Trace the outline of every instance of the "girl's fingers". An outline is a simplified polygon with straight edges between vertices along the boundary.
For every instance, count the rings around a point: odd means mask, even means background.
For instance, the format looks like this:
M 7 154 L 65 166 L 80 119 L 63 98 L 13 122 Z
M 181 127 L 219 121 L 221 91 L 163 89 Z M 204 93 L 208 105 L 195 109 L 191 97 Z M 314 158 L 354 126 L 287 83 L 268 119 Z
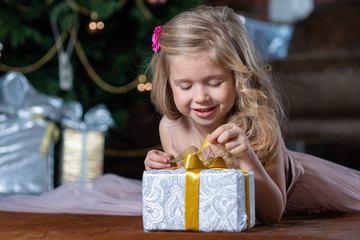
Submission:
M 236 125 L 231 123 L 227 124 L 225 124 L 219 127 L 209 136 L 208 140 L 210 143 L 217 144 L 221 144 L 223 145 L 232 140 L 235 138 L 237 138 L 242 134 L 242 130 Z
M 219 127 L 214 131 L 212 132 L 208 138 L 208 141 L 213 144 L 221 143 L 219 141 L 219 137 L 228 129 L 231 127 L 227 124 L 226 124 L 224 125 L 223 125 Z
M 147 170 L 152 170 L 159 169 L 170 168 L 171 166 L 171 164 L 169 163 L 161 163 L 153 161 L 148 161 L 147 164 L 145 164 Z
M 239 135 L 241 134 L 239 130 L 235 129 L 229 129 L 225 131 L 218 137 L 217 141 L 221 144 L 226 144 L 227 142 L 234 141 L 238 140 L 241 136 Z
M 173 155 L 168 154 L 164 152 L 156 150 L 151 150 L 149 153 L 149 158 L 154 161 L 159 162 L 166 163 L 170 160 L 174 158 Z
M 228 123 L 230 124 L 225 124 L 219 127 L 209 136 L 208 140 L 210 143 L 223 145 L 229 152 L 229 153 L 235 157 L 241 157 L 248 152 L 248 148 L 250 147 L 248 143 L 245 135 L 241 128 L 236 125 L 232 123 Z
M 153 150 L 149 151 L 145 160 L 144 163 L 146 170 L 151 170 L 168 168 L 172 166 L 169 162 L 169 160 L 173 158 L 173 156 L 169 154 L 156 150 Z
M 230 151 L 234 149 L 238 146 L 240 145 L 236 142 L 232 141 L 231 141 L 229 143 L 228 141 L 225 145 L 224 143 L 224 146 L 228 151 Z
M 237 145 L 237 146 L 229 150 L 230 154 L 235 156 L 240 157 L 249 152 L 248 151 L 249 146 L 246 144 L 240 144 L 242 145 Z

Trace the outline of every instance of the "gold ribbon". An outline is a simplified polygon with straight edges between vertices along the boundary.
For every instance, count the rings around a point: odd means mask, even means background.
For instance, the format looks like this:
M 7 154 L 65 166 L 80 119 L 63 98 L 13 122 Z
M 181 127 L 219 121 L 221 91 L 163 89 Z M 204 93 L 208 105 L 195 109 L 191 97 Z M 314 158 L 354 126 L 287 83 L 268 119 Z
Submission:
M 188 231 L 199 231 L 198 207 L 199 209 L 199 190 L 200 174 L 201 170 L 206 169 L 212 169 L 223 170 L 228 168 L 224 161 L 222 157 L 210 158 L 204 163 L 199 159 L 199 153 L 208 146 L 211 144 L 207 141 L 207 137 L 200 148 L 195 154 L 193 153 L 187 154 L 184 158 L 184 167 L 187 171 L 186 172 L 185 195 L 185 229 Z M 251 221 L 250 214 L 250 196 L 248 174 L 245 170 L 239 170 L 245 174 L 246 200 L 247 227 L 249 229 Z M 191 146 L 191 150 L 185 150 L 181 155 L 185 152 L 194 152 L 195 147 Z
M 250 228 L 251 220 L 250 201 L 250 192 L 249 179 L 249 175 L 247 171 L 243 170 L 237 170 L 240 171 L 245 175 L 245 183 L 246 205 L 247 223 L 247 229 L 249 229 Z
M 60 131 L 56 124 L 52 121 L 46 119 L 42 116 L 38 115 L 32 116 L 34 117 L 32 118 L 36 120 L 40 119 L 48 122 L 48 126 L 45 133 L 44 133 L 39 149 L 41 155 L 44 159 L 47 155 L 49 146 L 52 141 L 54 144 L 57 143 L 58 139 L 59 139 Z

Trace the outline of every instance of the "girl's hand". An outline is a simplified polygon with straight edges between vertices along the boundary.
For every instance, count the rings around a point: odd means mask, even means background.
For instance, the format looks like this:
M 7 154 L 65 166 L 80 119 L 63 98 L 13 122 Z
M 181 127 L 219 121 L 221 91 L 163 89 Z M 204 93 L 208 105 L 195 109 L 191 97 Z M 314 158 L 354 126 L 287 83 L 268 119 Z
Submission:
M 253 158 L 256 158 L 256 156 L 248 142 L 244 132 L 240 127 L 233 123 L 227 123 L 219 127 L 209 136 L 208 141 L 213 144 L 219 144 L 223 146 L 227 150 L 229 154 L 225 155 L 224 159 L 228 167 L 238 169 L 240 168 L 240 159 L 246 161 L 251 162 Z
M 144 162 L 145 168 L 147 171 L 151 170 L 155 170 L 173 167 L 177 165 L 176 164 L 172 164 L 168 161 L 174 158 L 174 156 L 161 151 L 155 150 L 150 150 L 147 154 L 146 158 Z

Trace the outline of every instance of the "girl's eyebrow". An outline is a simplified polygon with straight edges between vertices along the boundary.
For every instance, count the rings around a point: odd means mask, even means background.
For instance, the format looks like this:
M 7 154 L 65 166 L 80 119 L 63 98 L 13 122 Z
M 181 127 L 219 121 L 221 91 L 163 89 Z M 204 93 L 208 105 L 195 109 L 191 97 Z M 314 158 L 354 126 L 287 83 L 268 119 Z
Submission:
M 227 75 L 222 73 L 220 74 L 213 74 L 209 75 L 202 79 L 200 80 L 206 81 L 216 78 L 221 78 L 221 79 L 225 77 Z M 185 78 L 181 78 L 179 79 L 172 79 L 172 81 L 176 82 L 174 83 L 187 82 L 192 82 L 193 80 Z
M 192 80 L 184 78 L 185 79 L 180 79 L 182 78 L 178 79 L 173 79 L 171 80 L 177 83 L 186 82 L 192 82 Z

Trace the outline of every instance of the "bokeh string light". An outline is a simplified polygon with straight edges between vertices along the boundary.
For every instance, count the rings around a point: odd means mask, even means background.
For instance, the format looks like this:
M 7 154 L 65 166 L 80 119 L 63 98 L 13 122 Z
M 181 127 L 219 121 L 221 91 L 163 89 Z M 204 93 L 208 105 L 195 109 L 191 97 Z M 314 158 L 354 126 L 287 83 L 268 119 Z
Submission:
M 96 21 L 92 20 L 89 24 L 88 26 L 89 28 L 89 32 L 92 33 L 96 32 L 100 30 L 104 29 L 105 25 L 104 22 L 100 21 Z
M 99 87 L 108 92 L 115 94 L 123 94 L 130 91 L 135 88 L 140 92 L 151 91 L 152 87 L 151 83 L 147 81 L 146 75 L 140 75 L 135 79 L 126 85 L 124 86 L 113 86 L 107 83 L 103 80 L 100 77 L 96 72 L 88 60 L 79 40 L 77 40 L 75 48 L 81 62 L 89 76 Z M 34 63 L 26 66 L 20 67 L 9 66 L 2 63 L 0 63 L 0 70 L 6 72 L 13 71 L 17 71 L 23 73 L 29 73 L 37 70 L 50 61 L 52 57 L 56 54 L 56 43 L 43 57 Z M 93 33 L 98 31 L 104 29 L 105 25 L 103 21 L 98 20 L 98 15 L 96 11 L 90 10 L 80 5 L 74 0 L 66 0 L 66 3 L 75 11 L 83 15 L 87 16 L 91 18 L 88 28 L 89 32 Z M 152 14 L 146 7 L 143 0 L 135 0 L 137 5 L 143 14 L 147 19 L 153 18 Z M 61 35 L 57 41 L 62 43 L 67 37 L 67 30 L 65 30 Z M 119 0 L 118 4 L 118 8 L 122 8 L 129 0 Z M 52 3 L 52 0 L 46 0 L 48 5 Z M 1 50 L 2 46 L 0 44 L 0 59 L 2 55 Z
M 102 80 L 95 71 L 89 62 L 78 38 L 75 45 L 75 49 L 80 60 L 86 71 L 92 80 L 101 88 L 105 91 L 115 94 L 123 94 L 137 88 L 139 92 L 144 92 L 151 91 L 152 85 L 145 75 L 141 74 L 135 79 L 126 85 L 117 87 L 109 84 Z M 62 44 L 68 36 L 68 30 L 64 30 L 56 41 L 56 42 L 44 56 L 34 63 L 21 67 L 15 67 L 6 65 L 0 62 L 0 71 L 6 72 L 17 71 L 25 74 L 35 71 L 41 68 L 55 56 L 56 52 L 56 44 Z M 73 10 L 83 15 L 90 17 L 90 22 L 88 26 L 89 30 L 94 31 L 98 31 L 104 29 L 105 23 L 99 20 L 99 17 L 97 12 L 88 9 L 80 5 L 74 0 L 65 0 Z M 162 149 L 161 145 L 151 147 L 142 149 L 128 150 L 106 149 L 104 154 L 115 157 L 134 157 L 145 156 L 150 149 L 156 149 L 160 150 Z M 143 0 L 134 0 L 142 13 L 147 19 L 152 19 L 153 17 L 152 13 L 148 10 Z M 22 12 L 28 12 L 30 7 L 19 4 L 17 8 Z M 129 0 L 119 0 L 117 8 L 122 8 Z M 4 45 L 0 42 L 0 58 L 2 57 Z M 46 0 L 46 5 L 50 5 L 55 1 L 51 0 Z M 10 2 L 10 0 L 5 0 L 6 4 Z M 160 2 L 166 2 L 166 0 L 160 0 Z
M 152 88 L 152 84 L 149 82 L 147 82 L 147 79 L 145 75 L 139 75 L 138 80 L 137 90 L 140 92 L 150 91 Z

